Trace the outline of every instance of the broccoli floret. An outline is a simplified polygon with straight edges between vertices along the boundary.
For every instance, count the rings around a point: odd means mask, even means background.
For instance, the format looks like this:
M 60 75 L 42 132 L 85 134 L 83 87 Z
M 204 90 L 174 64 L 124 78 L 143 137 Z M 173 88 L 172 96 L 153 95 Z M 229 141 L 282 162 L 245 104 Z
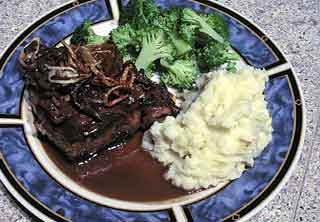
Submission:
M 156 6 L 156 5 L 153 0 L 131 0 L 125 10 L 123 10 L 120 16 L 120 24 L 124 24 L 128 23 L 132 24 L 134 28 L 138 29 L 147 27 L 154 24 L 155 21 L 156 23 L 161 15 L 160 9 Z
M 206 20 L 209 25 L 224 39 L 226 40 L 229 39 L 229 33 L 228 26 L 226 22 L 222 16 L 216 13 L 211 13 L 207 15 Z
M 112 41 L 116 44 L 118 49 L 120 50 L 123 48 L 124 48 L 129 45 L 135 45 L 137 44 L 136 39 L 136 34 L 134 30 L 130 25 L 131 24 L 126 24 L 124 25 L 119 27 L 115 29 L 111 32 L 111 37 Z
M 193 25 L 195 26 L 192 28 L 195 28 L 200 32 L 204 33 L 208 35 L 212 38 L 220 43 L 222 43 L 225 41 L 223 37 L 216 32 L 210 24 L 208 24 L 206 15 L 199 15 L 194 11 L 191 9 L 184 8 L 183 13 L 181 20 L 182 20 L 182 24 Z
M 212 37 L 212 34 L 208 35 L 208 32 L 203 32 L 199 29 L 199 24 L 187 22 L 182 22 L 182 23 L 179 28 L 179 33 L 182 39 L 183 39 L 187 42 L 193 47 L 196 42 L 198 43 L 205 44 L 211 41 Z M 224 39 L 222 40 L 227 40 L 229 39 L 229 35 L 228 26 L 223 17 L 215 13 L 212 13 L 208 15 L 199 15 L 202 19 L 204 21 L 219 35 Z M 199 35 L 201 34 L 201 31 L 204 35 Z M 188 11 L 187 8 L 186 11 Z
M 135 63 L 136 59 L 136 57 L 129 52 L 127 51 L 123 52 L 119 52 L 122 54 L 122 53 L 125 55 L 122 55 L 123 62 L 127 62 L 130 61 L 130 62 Z
M 224 19 L 221 15 L 215 13 L 211 13 L 206 16 L 206 20 L 209 25 L 224 39 L 227 40 L 229 39 L 229 33 L 228 26 Z M 199 46 L 203 46 L 212 42 L 212 37 L 204 33 L 199 33 L 197 37 L 197 43 Z
M 236 64 L 237 64 L 235 60 L 233 61 L 228 61 L 227 64 L 226 70 L 230 72 L 235 73 L 237 71 Z
M 189 45 L 193 46 L 195 43 L 197 35 L 198 30 L 198 26 L 190 24 L 181 24 L 180 26 L 179 33 L 181 37 L 184 41 L 188 42 Z
M 178 24 L 180 24 L 180 22 L 182 14 L 182 9 L 180 8 L 170 8 L 172 9 L 163 12 L 162 15 L 158 20 L 159 21 L 161 25 L 160 28 L 167 32 L 177 32 L 178 30 Z
M 141 51 L 137 59 L 135 64 L 138 70 L 142 69 L 146 71 L 150 69 L 149 67 L 154 61 L 162 58 L 166 58 L 171 56 L 172 52 L 172 48 L 165 36 L 164 32 L 160 30 L 154 30 L 152 31 L 147 31 L 144 36 L 143 38 Z
M 161 16 L 155 21 L 154 22 L 154 26 L 164 31 L 172 43 L 174 48 L 175 48 L 175 55 L 171 55 L 174 56 L 180 56 L 186 53 L 192 49 L 191 45 L 187 42 L 181 38 L 179 37 L 178 30 L 178 24 L 180 23 L 180 19 L 182 14 L 182 9 L 180 8 L 173 8 L 171 9 L 163 12 Z
M 126 61 L 130 61 L 134 62 L 135 60 L 134 54 L 133 56 L 131 51 L 138 52 L 140 51 L 140 45 L 137 38 L 137 34 L 130 24 L 126 24 L 124 25 L 119 27 L 111 32 L 111 37 L 112 41 L 116 44 L 118 50 L 122 56 L 125 62 Z
M 151 76 L 152 70 L 150 67 L 155 60 L 165 57 L 173 56 L 176 52 L 183 53 L 186 51 L 187 46 L 186 46 L 172 35 L 168 35 L 168 31 L 172 29 L 176 25 L 173 21 L 175 17 L 173 11 L 169 12 L 167 17 L 162 15 L 159 8 L 154 3 L 152 0 L 138 0 L 134 1 L 131 1 L 128 6 L 126 11 L 120 20 L 124 23 L 125 28 L 121 28 L 121 26 L 114 31 L 116 35 L 112 35 L 112 39 L 118 47 L 121 54 L 127 59 L 134 57 L 132 53 L 129 52 L 128 47 L 133 48 L 137 52 L 136 61 L 136 65 L 138 69 L 143 69 L 147 76 Z
M 172 56 L 180 56 L 185 54 L 192 50 L 192 47 L 188 42 L 181 38 L 180 39 L 176 33 L 168 33 L 169 38 L 172 43 L 175 50 L 175 54 L 172 54 Z
M 148 78 L 150 79 L 152 78 L 155 71 L 156 71 L 156 67 L 155 63 L 151 63 L 147 68 L 148 69 L 143 70 L 144 75 Z
M 235 62 L 238 58 L 237 55 L 229 52 L 228 37 L 229 39 L 228 27 L 223 17 L 217 14 L 199 14 L 190 9 L 174 8 L 162 12 L 156 5 L 153 0 L 132 0 L 121 14 L 120 21 L 120 26 L 111 33 L 111 39 L 116 45 L 125 61 L 130 60 L 136 64 L 138 70 L 143 70 L 147 78 L 151 78 L 155 68 L 159 68 L 161 73 L 161 81 L 166 84 L 181 90 L 192 88 L 194 81 L 198 76 L 200 71 L 205 72 L 217 68 L 225 63 L 228 70 L 235 70 Z
M 71 39 L 71 44 L 91 45 L 101 44 L 107 41 L 108 39 L 108 37 L 104 36 L 100 36 L 94 33 L 93 29 L 92 28 L 92 23 L 89 21 L 85 21 L 82 25 L 76 28 L 74 33 Z
M 215 69 L 219 67 L 224 64 L 227 64 L 228 69 L 234 69 L 235 62 L 239 59 L 239 56 L 235 53 L 229 51 L 229 44 L 223 43 L 225 44 L 217 43 L 213 43 L 209 44 L 203 48 L 198 50 L 197 53 L 197 59 L 201 72 L 207 72 L 213 69 Z
M 196 79 L 199 75 L 199 70 L 196 61 L 193 59 L 186 58 L 186 59 L 177 60 L 173 62 L 170 62 L 164 59 L 161 59 L 161 64 L 164 68 L 167 71 L 161 75 L 161 81 L 166 84 L 166 85 L 171 86 L 179 90 L 188 89 L 189 89 L 193 88 L 193 84 Z

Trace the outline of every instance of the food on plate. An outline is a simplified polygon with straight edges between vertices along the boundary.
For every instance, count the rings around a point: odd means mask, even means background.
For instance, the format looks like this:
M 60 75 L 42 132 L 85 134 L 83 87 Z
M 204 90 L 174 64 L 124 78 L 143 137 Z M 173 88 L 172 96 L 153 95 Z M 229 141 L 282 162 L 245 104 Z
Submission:
M 217 185 L 240 177 L 246 166 L 253 166 L 254 158 L 258 156 L 271 140 L 272 128 L 271 119 L 263 93 L 266 81 L 266 72 L 247 68 L 233 74 L 221 71 L 211 73 L 207 75 L 208 80 L 198 98 L 191 104 L 189 108 L 183 111 L 176 117 L 168 117 L 162 122 L 156 122 L 145 135 L 143 146 L 150 152 L 152 156 L 169 168 L 164 177 L 177 186 L 189 190 L 204 188 Z
M 237 54 L 230 51 L 228 26 L 224 20 L 223 16 L 216 13 L 204 14 L 195 12 L 191 9 L 183 8 L 174 8 L 167 10 L 163 10 L 157 7 L 155 3 L 151 0 L 137 0 L 135 1 L 130 1 L 128 6 L 123 11 L 120 16 L 120 26 L 112 31 L 110 38 L 116 45 L 124 59 L 134 62 L 138 69 L 142 69 L 149 78 L 153 76 L 155 72 L 159 73 L 161 81 L 167 85 L 180 90 L 192 88 L 195 80 L 199 77 L 200 74 L 218 68 L 226 63 L 227 69 L 235 70 L 235 63 L 239 58 Z
M 92 45 L 102 44 L 105 43 L 108 39 L 108 37 L 106 36 L 102 36 L 98 35 L 93 31 L 92 27 L 92 23 L 89 21 L 85 21 L 83 24 L 76 28 L 72 36 L 71 40 L 71 44 L 77 45 L 75 44 Z
M 272 129 L 271 121 L 263 94 L 266 77 L 265 72 L 248 68 L 236 73 L 239 56 L 231 50 L 229 38 L 228 26 L 222 15 L 216 13 L 204 14 L 185 8 L 159 9 L 152 0 L 136 0 L 129 3 L 121 13 L 119 24 L 107 37 L 96 34 L 90 21 L 86 21 L 76 29 L 68 44 L 64 39 L 57 47 L 48 47 L 36 38 L 22 50 L 19 59 L 23 71 L 28 93 L 28 102 L 32 107 L 35 127 L 47 153 L 62 172 L 86 188 L 106 196 L 129 201 L 151 201 L 166 200 L 183 196 L 239 177 L 247 165 L 252 165 L 254 159 L 270 141 Z
M 175 105 L 170 94 L 165 87 L 153 82 L 137 71 L 133 63 L 123 63 L 116 49 L 115 45 L 106 43 L 92 46 L 80 46 L 64 44 L 64 46 L 57 48 L 48 48 L 36 38 L 24 51 L 19 58 L 24 69 L 27 88 L 31 96 L 31 102 L 36 119 L 35 125 L 40 133 L 45 136 L 69 159 L 73 161 L 86 160 L 100 151 L 114 146 L 132 137 L 137 131 L 149 128 L 152 123 L 168 115 L 176 115 L 179 109 Z

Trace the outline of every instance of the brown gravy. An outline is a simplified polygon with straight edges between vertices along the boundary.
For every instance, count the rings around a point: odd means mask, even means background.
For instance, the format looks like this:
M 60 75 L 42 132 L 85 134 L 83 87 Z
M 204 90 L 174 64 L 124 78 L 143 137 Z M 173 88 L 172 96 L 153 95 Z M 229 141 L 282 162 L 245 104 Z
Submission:
M 146 202 L 167 200 L 189 194 L 185 190 L 175 187 L 163 178 L 166 168 L 152 158 L 150 154 L 142 149 L 141 144 L 143 133 L 137 133 L 129 142 L 116 149 L 104 153 L 86 162 L 79 165 L 74 165 L 70 163 L 51 145 L 46 142 L 43 142 L 45 149 L 49 156 L 60 169 L 64 173 L 79 184 L 92 191 L 108 197 L 114 198 L 127 201 Z

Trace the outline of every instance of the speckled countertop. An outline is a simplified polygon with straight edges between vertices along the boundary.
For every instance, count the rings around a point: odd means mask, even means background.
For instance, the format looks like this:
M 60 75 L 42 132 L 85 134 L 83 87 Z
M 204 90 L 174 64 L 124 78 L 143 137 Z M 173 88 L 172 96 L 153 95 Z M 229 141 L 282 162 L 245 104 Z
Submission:
M 259 25 L 266 31 L 267 35 L 277 42 L 293 65 L 295 71 L 301 82 L 306 103 L 307 109 L 307 127 L 304 150 L 297 166 L 292 176 L 280 193 L 269 204 L 250 220 L 250 222 L 299 222 L 303 221 L 316 222 L 320 220 L 320 131 L 317 126 L 318 118 L 317 111 L 319 102 L 317 100 L 320 93 L 320 89 L 316 88 L 320 86 L 320 76 L 319 72 L 320 68 L 320 0 L 225 0 L 225 4 L 239 11 L 251 19 Z M 64 0 L 0 0 L 0 54 L 10 42 L 24 27 L 43 15 L 49 10 L 66 1 Z M 20 222 L 31 221 L 29 217 L 23 213 L 5 191 L 2 185 L 0 185 L 0 222 Z

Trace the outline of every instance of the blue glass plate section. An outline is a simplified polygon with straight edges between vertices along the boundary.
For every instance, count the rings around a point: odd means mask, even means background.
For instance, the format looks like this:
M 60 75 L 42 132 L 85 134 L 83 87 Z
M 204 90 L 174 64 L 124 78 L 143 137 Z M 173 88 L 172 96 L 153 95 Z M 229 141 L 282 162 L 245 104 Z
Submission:
M 98 0 L 83 4 L 51 19 L 40 26 L 25 40 L 18 46 L 9 59 L 4 67 L 3 72 L 0 76 L 0 114 L 9 114 L 18 115 L 19 113 L 22 90 L 24 85 L 21 72 L 18 65 L 18 57 L 23 47 L 31 41 L 35 37 L 40 37 L 43 42 L 44 43 L 49 46 L 53 46 L 59 42 L 59 41 L 72 33 L 76 27 L 83 23 L 86 20 L 90 20 L 95 23 L 112 19 L 112 14 L 108 10 L 105 0 Z

